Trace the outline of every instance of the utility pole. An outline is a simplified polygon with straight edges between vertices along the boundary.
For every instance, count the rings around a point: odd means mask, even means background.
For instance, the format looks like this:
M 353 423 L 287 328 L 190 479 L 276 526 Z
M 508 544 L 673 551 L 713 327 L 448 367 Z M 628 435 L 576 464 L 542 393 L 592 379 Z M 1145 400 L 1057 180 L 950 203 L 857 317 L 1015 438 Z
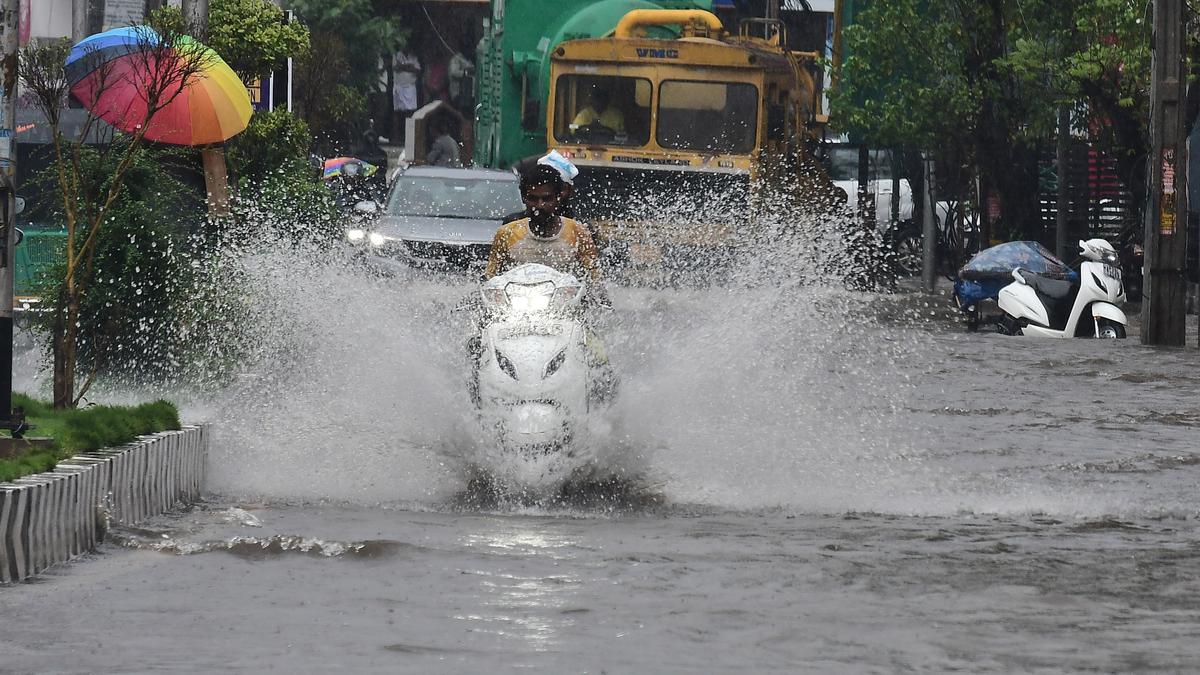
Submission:
M 925 292 L 932 293 L 936 291 L 937 237 L 935 210 L 936 201 L 934 161 L 930 153 L 925 152 L 922 158 L 924 192 L 922 202 L 922 284 Z M 898 201 L 898 190 L 896 196 L 893 201 Z M 947 220 L 951 215 L 948 211 Z
M 1187 204 L 1186 157 L 1183 112 L 1185 93 L 1183 46 L 1184 24 L 1184 0 L 1155 0 L 1153 14 L 1151 108 L 1148 202 L 1145 219 L 1145 299 L 1142 310 L 1141 340 L 1142 344 L 1180 346 L 1185 345 L 1186 281 L 1185 277 Z
M 0 86 L 0 267 L 0 361 L 0 428 L 12 430 L 14 438 L 20 437 L 24 427 L 23 412 L 19 410 L 14 414 L 12 403 L 13 325 L 14 311 L 14 277 L 13 266 L 16 241 L 16 198 L 14 182 L 17 156 L 14 133 L 16 117 L 20 0 L 4 0 L 0 17 L 0 49 L 2 53 L 2 82 Z
M 186 23 L 194 33 L 192 36 L 202 40 L 208 27 L 209 7 L 209 0 L 182 0 L 181 11 Z
M 1068 243 L 1067 232 L 1069 206 L 1068 197 L 1068 178 L 1067 167 L 1069 147 L 1070 123 L 1070 107 L 1065 103 L 1059 105 L 1058 118 L 1058 128 L 1056 144 L 1056 164 L 1057 194 L 1055 244 L 1055 254 L 1062 260 L 1068 260 L 1067 247 Z
M 72 10 L 71 18 L 72 34 L 71 32 L 72 43 L 78 43 L 88 36 L 88 14 L 89 4 L 88 0 L 72 0 L 71 6 Z

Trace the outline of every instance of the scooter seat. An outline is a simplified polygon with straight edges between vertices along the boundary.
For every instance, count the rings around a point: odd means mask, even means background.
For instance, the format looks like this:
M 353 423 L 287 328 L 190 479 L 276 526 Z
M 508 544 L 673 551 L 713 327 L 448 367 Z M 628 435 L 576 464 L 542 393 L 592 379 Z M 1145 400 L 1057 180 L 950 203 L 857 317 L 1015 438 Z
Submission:
M 1033 288 L 1038 294 L 1054 300 L 1062 300 L 1072 297 L 1075 291 L 1075 284 L 1069 281 L 1048 278 L 1021 269 L 1021 275 L 1026 284 Z

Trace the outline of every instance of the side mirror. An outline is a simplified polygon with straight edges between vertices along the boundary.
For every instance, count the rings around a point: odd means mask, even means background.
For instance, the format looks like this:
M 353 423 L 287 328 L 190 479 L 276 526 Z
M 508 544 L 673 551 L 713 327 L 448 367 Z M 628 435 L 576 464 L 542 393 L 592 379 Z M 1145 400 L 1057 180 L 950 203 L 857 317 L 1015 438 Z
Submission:
M 17 196 L 15 199 L 15 213 L 13 214 L 18 214 L 22 213 L 25 207 L 25 200 L 21 197 Z
M 356 203 L 354 207 L 354 210 L 359 213 L 368 214 L 372 215 L 377 213 L 379 209 L 379 206 L 376 202 L 368 200 L 364 200 Z

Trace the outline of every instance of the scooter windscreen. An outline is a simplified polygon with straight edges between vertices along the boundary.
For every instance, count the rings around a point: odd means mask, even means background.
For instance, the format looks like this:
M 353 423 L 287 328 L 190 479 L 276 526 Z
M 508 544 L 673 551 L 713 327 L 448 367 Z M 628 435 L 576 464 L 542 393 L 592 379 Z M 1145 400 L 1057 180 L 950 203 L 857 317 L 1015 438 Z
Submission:
M 533 263 L 521 266 L 487 281 L 481 290 L 485 304 L 490 310 L 514 313 L 529 313 L 562 311 L 578 303 L 583 287 L 581 282 L 572 275 L 559 272 L 547 266 Z

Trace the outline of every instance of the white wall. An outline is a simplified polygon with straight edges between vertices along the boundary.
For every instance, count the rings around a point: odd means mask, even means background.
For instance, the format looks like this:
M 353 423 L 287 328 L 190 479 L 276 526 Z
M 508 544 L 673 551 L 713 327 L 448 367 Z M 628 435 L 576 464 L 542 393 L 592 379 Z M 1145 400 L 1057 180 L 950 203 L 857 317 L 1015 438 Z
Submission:
M 22 18 L 27 16 L 29 20 L 29 29 L 28 34 L 31 40 L 43 37 L 69 37 L 71 33 L 72 9 L 72 0 L 21 0 L 22 10 Z M 21 30 L 23 36 L 26 31 Z

